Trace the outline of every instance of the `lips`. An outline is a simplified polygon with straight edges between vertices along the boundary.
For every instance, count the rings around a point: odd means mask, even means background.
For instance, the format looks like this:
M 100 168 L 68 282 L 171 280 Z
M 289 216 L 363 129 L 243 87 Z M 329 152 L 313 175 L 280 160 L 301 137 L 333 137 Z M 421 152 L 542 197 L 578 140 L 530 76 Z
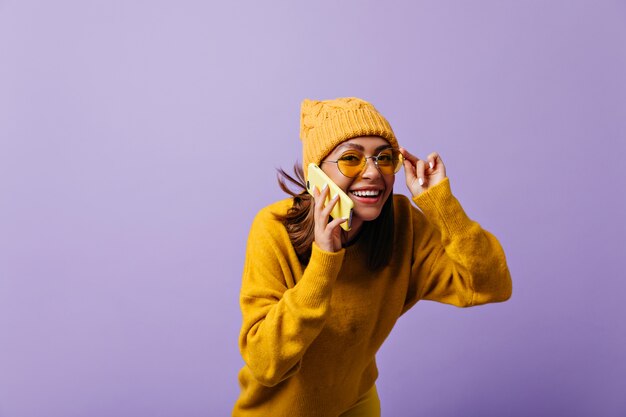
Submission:
M 358 197 L 367 198 L 375 198 L 382 194 L 382 190 L 376 190 L 372 189 L 370 190 L 351 190 L 350 193 Z
M 354 201 L 369 205 L 372 204 L 377 204 L 381 200 L 384 193 L 384 188 L 376 187 L 362 187 L 349 190 L 351 197 Z

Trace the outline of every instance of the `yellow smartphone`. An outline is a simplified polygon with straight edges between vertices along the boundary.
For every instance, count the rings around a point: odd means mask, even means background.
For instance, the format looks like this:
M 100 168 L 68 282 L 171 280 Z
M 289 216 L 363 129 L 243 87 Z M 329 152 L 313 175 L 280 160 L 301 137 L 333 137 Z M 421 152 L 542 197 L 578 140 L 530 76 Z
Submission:
M 330 190 L 329 195 L 325 202 L 326 203 L 337 194 L 340 196 L 338 200 L 330 214 L 333 219 L 342 218 L 347 218 L 348 220 L 340 225 L 344 230 L 349 231 L 351 228 L 352 215 L 354 204 L 350 197 L 326 175 L 321 168 L 313 163 L 310 163 L 308 167 L 307 185 L 307 191 L 312 195 L 316 186 L 321 193 L 322 188 L 327 184 Z

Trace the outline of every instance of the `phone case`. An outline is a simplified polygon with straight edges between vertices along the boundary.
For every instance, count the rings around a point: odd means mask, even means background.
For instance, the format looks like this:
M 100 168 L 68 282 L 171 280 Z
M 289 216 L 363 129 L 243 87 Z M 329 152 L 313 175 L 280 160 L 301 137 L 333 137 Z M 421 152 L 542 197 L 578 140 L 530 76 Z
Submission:
M 333 197 L 338 194 L 340 197 L 330 214 L 334 219 L 341 218 L 347 218 L 348 220 L 340 225 L 344 230 L 349 231 L 351 228 L 352 215 L 354 203 L 347 194 L 326 175 L 321 168 L 313 163 L 310 163 L 308 167 L 307 190 L 313 196 L 313 190 L 317 187 L 321 191 L 324 185 L 328 184 L 330 191 L 329 196 L 326 200 L 326 203 Z

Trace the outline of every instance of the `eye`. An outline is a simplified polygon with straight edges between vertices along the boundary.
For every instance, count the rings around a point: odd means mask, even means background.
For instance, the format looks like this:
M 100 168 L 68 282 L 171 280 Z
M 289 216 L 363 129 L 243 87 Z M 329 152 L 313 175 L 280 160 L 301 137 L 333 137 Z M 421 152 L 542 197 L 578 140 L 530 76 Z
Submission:
M 392 152 L 390 151 L 383 151 L 378 155 L 377 160 L 379 163 L 388 164 L 392 162 L 394 158 Z
M 344 163 L 353 165 L 357 165 L 362 162 L 362 158 L 361 154 L 349 152 L 351 153 L 346 153 L 342 155 L 338 160 Z

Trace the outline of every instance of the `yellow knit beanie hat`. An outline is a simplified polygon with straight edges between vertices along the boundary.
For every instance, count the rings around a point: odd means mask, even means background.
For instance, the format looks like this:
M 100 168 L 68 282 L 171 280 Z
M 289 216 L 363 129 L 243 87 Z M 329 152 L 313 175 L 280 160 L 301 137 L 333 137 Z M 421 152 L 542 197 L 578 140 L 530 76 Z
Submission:
M 375 109 L 373 105 L 359 98 L 338 98 L 333 100 L 316 101 L 307 99 L 303 100 L 301 107 L 300 137 L 303 144 L 303 165 L 305 176 L 307 175 L 308 164 L 312 162 L 318 165 L 324 157 L 334 149 L 338 144 L 352 138 L 360 136 L 379 136 L 389 141 L 392 147 L 398 147 L 397 139 L 388 121 Z

